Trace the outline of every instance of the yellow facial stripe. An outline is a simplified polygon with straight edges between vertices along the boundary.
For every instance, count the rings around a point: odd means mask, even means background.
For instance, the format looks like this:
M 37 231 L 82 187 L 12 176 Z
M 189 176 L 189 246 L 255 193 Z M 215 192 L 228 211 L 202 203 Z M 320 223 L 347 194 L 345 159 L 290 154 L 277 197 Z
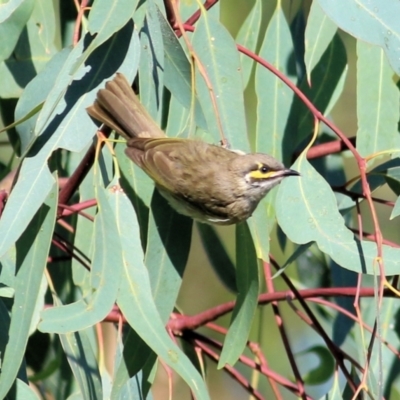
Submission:
M 271 178 L 275 175 L 275 171 L 262 172 L 259 170 L 254 170 L 256 171 L 251 171 L 249 174 L 250 177 L 254 179 L 266 179 Z

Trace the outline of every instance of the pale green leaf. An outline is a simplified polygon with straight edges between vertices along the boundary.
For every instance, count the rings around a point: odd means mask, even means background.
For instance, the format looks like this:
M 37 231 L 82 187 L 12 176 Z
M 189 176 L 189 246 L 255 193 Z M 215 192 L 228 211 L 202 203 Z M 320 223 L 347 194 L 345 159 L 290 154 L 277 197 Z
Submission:
M 259 278 L 257 261 L 255 248 L 250 233 L 247 223 L 243 223 L 236 226 L 236 254 L 237 272 L 236 279 L 238 290 L 238 294 L 232 316 L 232 318 L 228 332 L 225 338 L 224 344 L 218 364 L 218 368 L 222 368 L 227 364 L 234 365 L 242 353 L 249 338 L 250 331 L 257 307 L 259 290 Z
M 192 106 L 193 100 L 195 105 L 195 112 L 196 124 L 203 129 L 207 129 L 207 125 L 202 110 L 198 101 L 193 95 L 194 89 L 192 86 L 192 72 L 191 65 L 183 48 L 174 31 L 172 30 L 170 25 L 161 12 L 158 12 L 158 16 L 162 33 L 164 46 L 164 61 L 165 65 L 164 76 L 165 74 L 164 84 L 175 98 L 188 110 L 192 110 Z M 169 136 L 175 136 L 181 131 L 174 128 Z M 169 125 L 175 118 L 168 118 Z M 189 132 L 192 132 L 192 127 L 189 125 Z M 192 122 L 191 119 L 186 122 Z
M 395 0 L 342 0 L 339 2 L 336 0 L 318 0 L 325 13 L 342 29 L 357 38 L 375 45 L 379 45 L 385 52 L 393 69 L 400 75 L 400 28 L 397 17 L 400 13 L 400 3 Z
M 30 16 L 34 7 L 35 1 L 33 0 L 12 0 L 5 2 L 1 2 L 0 7 L 0 35 L 3 39 L 2 44 L 0 47 L 0 61 L 7 59 L 11 54 L 14 49 L 22 31 Z
M 71 48 L 65 48 L 54 56 L 46 65 L 46 66 L 25 88 L 17 104 L 15 111 L 15 120 L 19 120 L 23 118 L 33 110 L 37 109 L 46 99 L 55 82 L 60 70 L 71 52 Z M 21 148 L 20 153 L 24 156 L 38 136 L 34 134 L 36 122 L 39 114 L 35 114 L 25 121 L 19 124 L 16 128 L 20 138 L 21 144 Z
M 252 52 L 255 52 L 258 39 L 260 31 L 260 27 L 262 14 L 262 4 L 261 0 L 256 0 L 255 4 L 243 23 L 236 37 L 236 42 Z M 252 70 L 255 62 L 251 58 L 244 54 L 240 52 L 240 59 L 242 71 L 243 88 L 246 88 L 249 82 Z
M 283 160 L 283 139 L 285 134 L 294 94 L 278 77 L 261 65 L 256 64 L 255 87 L 257 98 L 257 119 L 255 143 L 255 150 L 272 155 L 279 160 Z M 283 73 L 290 79 L 295 80 L 291 73 L 295 68 L 292 56 L 293 44 L 290 29 L 282 9 L 278 4 L 265 33 L 259 55 Z M 275 221 L 275 214 L 274 205 L 276 194 L 275 189 L 261 202 L 249 223 L 255 242 L 258 257 L 264 260 L 269 260 L 269 234 Z
M 343 90 L 345 78 L 347 71 L 347 65 L 346 50 L 342 41 L 338 34 L 336 34 L 322 56 L 320 60 L 311 73 L 311 88 L 305 76 L 300 85 L 300 89 L 321 113 L 328 113 Z M 284 162 L 289 161 L 292 156 L 290 149 L 295 150 L 299 144 L 306 138 L 309 137 L 314 127 L 314 119 L 310 111 L 302 102 L 299 98 L 295 97 L 286 129 L 289 132 L 295 132 L 295 134 L 285 134 L 283 144 L 284 148 L 288 150 L 287 153 L 283 154 Z
M 95 125 L 86 112 L 85 108 L 93 103 L 100 82 L 113 74 L 118 69 L 131 79 L 136 73 L 138 65 L 131 60 L 138 56 L 137 37 L 130 24 L 96 50 L 87 61 L 91 66 L 91 70 L 81 80 L 75 80 L 69 73 L 71 65 L 82 50 L 83 39 L 71 52 L 57 78 L 56 83 L 50 92 L 37 120 L 35 135 L 41 135 L 28 152 L 30 156 L 24 160 L 18 181 L 14 187 L 3 213 L 0 223 L 0 233 L 4 230 L 4 234 L 0 238 L 0 256 L 5 253 L 20 235 L 44 200 L 51 187 L 53 181 L 48 169 L 47 163 L 52 152 L 59 148 L 63 148 L 73 151 L 80 151 L 88 145 L 95 132 Z M 114 54 L 108 63 L 103 62 L 105 55 L 110 53 Z M 78 74 L 84 72 L 82 67 Z M 23 206 L 29 203 L 29 207 Z
M 149 226 L 147 246 L 145 258 L 145 264 L 148 269 L 149 277 L 153 295 L 154 302 L 163 322 L 166 323 L 174 307 L 179 291 L 190 250 L 192 229 L 193 220 L 175 212 L 164 198 L 160 195 L 158 191 L 154 191 L 151 207 L 151 212 L 149 220 Z
M 335 197 L 329 185 L 315 170 L 304 157 L 300 157 L 293 167 L 302 174 L 300 178 L 288 178 L 283 181 L 279 189 L 276 205 L 278 222 L 285 233 L 294 243 L 303 244 L 314 241 L 316 242 L 320 250 L 328 255 L 340 266 L 354 271 L 358 273 L 379 274 L 378 264 L 376 260 L 377 254 L 377 246 L 374 242 L 360 241 L 355 238 L 353 233 L 345 226 L 344 220 L 337 209 Z M 393 275 L 398 273 L 400 266 L 400 249 L 383 245 L 383 261 L 386 275 Z
M 400 215 L 400 197 L 398 197 L 396 201 L 391 214 L 390 219 L 394 219 L 396 217 Z
M 24 28 L 12 53 L 4 62 L 0 63 L 1 89 L 0 95 L 4 98 L 19 97 L 23 89 L 35 76 L 39 72 L 43 70 L 47 63 L 57 52 L 61 47 L 59 25 L 56 26 L 58 19 L 55 13 L 53 2 L 46 0 L 36 0 L 28 20 Z M 13 42 L 13 36 L 2 35 L 0 30 L 0 37 L 8 37 L 3 43 L 8 43 L 9 39 Z M 29 0 L 24 2 L 24 4 L 33 3 Z M 17 2 L 11 0 L 8 4 Z
M 106 189 L 97 187 L 97 199 L 99 210 L 94 223 L 94 252 L 92 258 L 92 262 L 90 279 L 91 293 L 88 297 L 67 305 L 45 309 L 42 314 L 42 320 L 39 325 L 39 329 L 44 332 L 63 333 L 69 333 L 85 329 L 102 321 L 111 310 L 115 302 L 121 277 L 122 253 L 118 229 L 114 217 L 113 211 L 115 198 L 113 182 L 107 190 L 110 194 L 108 201 Z
M 16 377 L 23 359 L 33 319 L 37 310 L 36 304 L 42 300 L 38 297 L 42 294 L 40 289 L 53 233 L 57 208 L 58 192 L 58 187 L 53 183 L 44 200 L 44 204 L 39 209 L 19 239 L 16 244 L 16 270 L 14 303 L 11 312 L 11 323 L 9 329 L 9 339 L 2 359 L 0 381 L 0 398 L 4 398 L 11 387 Z
M 310 10 L 307 21 L 307 24 L 305 32 L 305 52 L 304 59 L 307 71 L 307 80 L 311 83 L 311 72 L 317 64 L 333 38 L 337 30 L 337 26 L 331 21 L 323 11 L 317 1 L 313 1 Z
M 120 207 L 115 207 L 114 214 L 117 219 L 121 241 L 124 261 L 123 266 L 124 271 L 117 302 L 127 320 L 131 326 L 155 353 L 184 379 L 198 399 L 209 399 L 205 385 L 198 373 L 187 358 L 174 343 L 165 331 L 164 324 L 153 300 L 151 285 L 147 269 L 143 262 L 143 254 L 138 233 L 139 229 L 137 221 L 133 208 L 125 194 L 121 192 L 116 192 Z
M 123 29 L 131 19 L 138 4 L 138 0 L 117 0 L 113 1 L 103 0 L 96 0 L 91 8 L 89 15 L 88 27 L 90 35 L 94 35 L 94 39 L 85 49 L 73 65 L 71 69 L 71 75 L 75 75 L 87 62 L 87 60 L 97 48 L 103 44 L 119 31 Z M 112 61 L 112 57 L 108 57 L 108 61 Z
M 357 139 L 357 149 L 363 157 L 385 150 L 400 149 L 400 137 L 398 133 L 398 122 L 400 118 L 400 103 L 399 92 L 393 77 L 393 71 L 389 64 L 383 50 L 379 47 L 368 44 L 361 41 L 357 41 L 357 120 L 358 124 Z
M 103 400 L 103 395 L 102 384 L 100 374 L 98 367 L 98 361 L 96 356 L 93 351 L 86 331 L 80 331 L 82 332 L 77 332 L 60 335 L 60 340 L 70 366 L 80 390 L 80 398 L 84 400 Z
M 192 43 L 194 50 L 204 69 L 210 88 L 206 84 L 199 72 L 200 67 L 196 66 L 196 88 L 199 98 L 210 132 L 213 136 L 216 144 L 222 139 L 221 132 L 233 148 L 244 151 L 249 151 L 244 107 L 242 77 L 240 71 L 240 61 L 234 40 L 223 25 L 207 13 L 203 13 L 197 24 Z M 213 105 L 210 89 L 215 97 L 216 109 Z
M 164 84 L 164 50 L 163 39 L 158 14 L 158 10 L 152 0 L 145 3 L 146 11 L 146 15 L 143 26 L 140 33 L 140 44 L 141 48 L 139 66 L 140 101 L 146 109 L 151 117 L 160 125 L 162 116 L 162 103 Z

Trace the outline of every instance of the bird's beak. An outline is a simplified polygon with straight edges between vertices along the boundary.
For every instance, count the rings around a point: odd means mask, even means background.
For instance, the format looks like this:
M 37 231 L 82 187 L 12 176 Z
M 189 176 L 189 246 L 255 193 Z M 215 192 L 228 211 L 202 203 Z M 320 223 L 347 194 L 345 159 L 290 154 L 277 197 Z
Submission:
M 284 171 L 284 176 L 301 176 L 301 174 L 297 171 L 291 169 L 287 169 L 285 170 Z
M 287 169 L 282 169 L 279 171 L 271 171 L 270 174 L 269 178 L 284 178 L 288 176 L 300 176 L 300 173 L 296 171 L 293 169 L 285 168 Z
M 284 170 L 274 171 L 272 176 L 270 177 L 279 177 L 296 176 L 300 176 L 300 173 L 294 170 L 290 169 L 282 169 Z

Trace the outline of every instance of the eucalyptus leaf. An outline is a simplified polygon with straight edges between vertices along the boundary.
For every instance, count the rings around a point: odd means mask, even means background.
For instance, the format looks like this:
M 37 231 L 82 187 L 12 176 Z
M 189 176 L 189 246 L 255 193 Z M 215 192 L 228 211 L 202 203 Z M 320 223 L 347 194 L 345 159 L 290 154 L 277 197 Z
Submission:
M 2 357 L 2 372 L 0 376 L 0 398 L 4 398 L 13 384 L 22 363 L 31 327 L 33 321 L 37 312 L 36 304 L 41 301 L 40 297 L 44 295 L 40 290 L 45 267 L 53 233 L 57 208 L 58 192 L 58 187 L 53 183 L 42 205 L 28 225 L 16 244 L 16 270 L 14 303 L 11 312 L 11 321 L 9 329 L 9 339 Z
M 320 249 L 342 267 L 361 273 L 376 275 L 380 273 L 377 262 L 377 248 L 375 243 L 366 241 L 359 241 L 345 225 L 343 218 L 337 210 L 335 198 L 329 185 L 312 167 L 303 156 L 296 161 L 294 168 L 302 174 L 299 180 L 283 181 L 279 189 L 277 200 L 277 214 L 278 222 L 285 233 L 292 241 L 298 244 L 305 244 L 311 241 L 315 241 Z M 384 245 L 383 253 L 386 275 L 395 275 L 400 267 L 400 249 Z
M 237 271 L 237 275 L 236 280 L 238 288 L 238 294 L 229 329 L 224 341 L 224 345 L 222 351 L 218 364 L 218 368 L 223 368 L 226 364 L 233 365 L 241 355 L 249 338 L 250 331 L 255 314 L 258 302 L 259 284 L 260 286 L 257 260 L 255 248 L 251 238 L 250 231 L 246 223 L 243 223 L 236 226 L 236 243 L 237 249 L 236 253 Z
M 394 71 L 399 75 L 400 73 L 400 39 L 398 22 L 396 17 L 400 11 L 400 4 L 395 0 L 387 0 L 383 2 L 380 0 L 361 0 L 357 1 L 351 0 L 344 0 L 339 3 L 335 0 L 318 0 L 319 4 L 327 15 L 343 30 L 348 32 L 353 36 L 372 44 L 380 46 L 384 51 Z
M 243 89 L 240 71 L 240 61 L 234 40 L 223 25 L 210 15 L 203 13 L 196 27 L 192 44 L 198 60 L 202 64 L 196 66 L 196 88 L 208 127 L 216 143 L 225 137 L 232 148 L 244 151 L 249 151 L 243 96 Z M 202 70 L 204 76 L 198 71 Z

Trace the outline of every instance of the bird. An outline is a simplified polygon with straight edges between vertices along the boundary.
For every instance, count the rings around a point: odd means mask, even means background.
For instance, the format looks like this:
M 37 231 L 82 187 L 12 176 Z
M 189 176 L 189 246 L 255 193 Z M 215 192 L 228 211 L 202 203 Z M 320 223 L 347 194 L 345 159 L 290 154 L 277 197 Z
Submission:
M 244 153 L 196 139 L 174 138 L 167 137 L 142 104 L 124 75 L 118 72 L 114 78 L 106 83 L 105 88 L 98 91 L 94 104 L 86 109 L 90 116 L 115 131 L 127 141 L 126 155 L 152 179 L 160 193 L 178 213 L 188 216 L 199 222 L 218 225 L 228 225 L 237 224 L 248 219 L 266 194 L 286 177 L 300 175 L 297 171 L 287 168 L 279 161 L 267 154 L 259 153 Z

